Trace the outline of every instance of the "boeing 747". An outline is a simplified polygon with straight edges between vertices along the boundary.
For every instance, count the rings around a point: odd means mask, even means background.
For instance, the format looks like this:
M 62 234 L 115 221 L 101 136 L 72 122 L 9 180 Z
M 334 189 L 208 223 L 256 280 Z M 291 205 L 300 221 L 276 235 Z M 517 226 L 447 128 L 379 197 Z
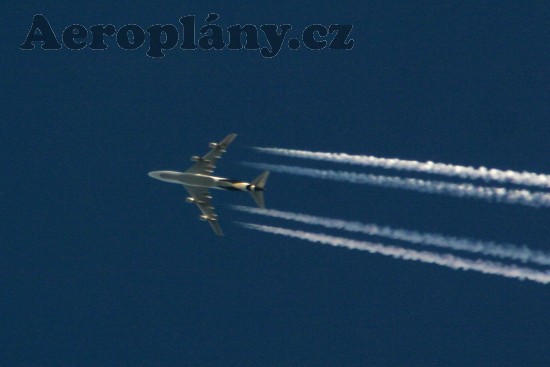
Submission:
M 249 192 L 256 203 L 261 208 L 265 208 L 263 192 L 270 171 L 265 171 L 250 183 L 242 181 L 212 176 L 216 162 L 220 158 L 232 141 L 236 138 L 237 134 L 231 134 L 218 143 L 213 142 L 208 145 L 211 149 L 204 157 L 192 156 L 191 159 L 195 164 L 185 172 L 169 171 L 153 171 L 148 173 L 150 177 L 163 181 L 183 185 L 189 194 L 186 200 L 189 203 L 195 203 L 201 211 L 200 219 L 209 223 L 216 235 L 223 236 L 223 232 L 218 221 L 218 217 L 215 213 L 214 208 L 211 204 L 212 196 L 210 196 L 208 189 L 221 189 L 233 191 L 245 191 Z

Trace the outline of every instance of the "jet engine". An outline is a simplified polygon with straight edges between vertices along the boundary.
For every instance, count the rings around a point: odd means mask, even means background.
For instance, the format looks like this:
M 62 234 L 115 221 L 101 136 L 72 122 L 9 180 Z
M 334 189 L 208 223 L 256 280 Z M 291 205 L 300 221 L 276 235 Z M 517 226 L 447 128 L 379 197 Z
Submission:
M 196 202 L 196 200 L 192 197 L 188 197 L 184 200 L 188 203 L 192 203 L 191 204 Z
M 211 142 L 210 144 L 209 142 L 209 147 L 213 149 L 218 148 L 219 146 L 219 144 L 215 142 Z
M 202 214 L 204 215 L 202 215 L 198 218 L 203 221 L 215 221 L 217 220 L 217 216 L 213 215 L 214 216 L 209 216 Z
M 191 161 L 196 162 L 198 162 L 202 160 L 202 158 L 198 156 L 192 156 L 191 159 Z

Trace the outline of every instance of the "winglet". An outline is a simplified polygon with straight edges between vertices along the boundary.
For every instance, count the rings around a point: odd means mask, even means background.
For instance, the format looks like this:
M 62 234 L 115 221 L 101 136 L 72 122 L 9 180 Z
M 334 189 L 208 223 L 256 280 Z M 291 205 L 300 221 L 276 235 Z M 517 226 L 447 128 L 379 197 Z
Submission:
M 222 140 L 219 144 L 221 146 L 226 147 L 233 142 L 233 141 L 237 136 L 237 134 L 233 133 L 231 134 L 230 134 Z

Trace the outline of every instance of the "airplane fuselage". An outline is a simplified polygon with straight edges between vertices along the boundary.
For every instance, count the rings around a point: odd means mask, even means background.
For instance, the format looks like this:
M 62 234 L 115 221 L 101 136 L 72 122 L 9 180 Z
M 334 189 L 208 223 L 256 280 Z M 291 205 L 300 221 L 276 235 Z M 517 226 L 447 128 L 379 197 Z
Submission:
M 174 171 L 154 171 L 149 173 L 150 177 L 166 182 L 180 184 L 188 186 L 221 189 L 233 191 L 263 191 L 263 189 L 247 182 L 219 177 L 193 173 L 186 173 Z

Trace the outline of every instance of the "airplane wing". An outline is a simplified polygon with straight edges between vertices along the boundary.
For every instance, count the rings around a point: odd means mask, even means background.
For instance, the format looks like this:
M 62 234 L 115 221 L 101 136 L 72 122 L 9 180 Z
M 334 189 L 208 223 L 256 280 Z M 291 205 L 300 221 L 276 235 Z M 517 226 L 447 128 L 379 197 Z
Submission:
M 215 213 L 214 208 L 211 204 L 212 197 L 210 196 L 207 188 L 198 187 L 190 186 L 183 185 L 202 213 L 201 219 L 208 221 L 215 234 L 219 236 L 223 236 L 223 232 L 220 226 Z
M 215 168 L 216 161 L 225 153 L 227 148 L 232 141 L 236 138 L 237 134 L 231 134 L 226 137 L 219 143 L 210 143 L 209 145 L 212 149 L 203 157 L 194 156 L 190 159 L 197 162 L 185 172 L 187 173 L 203 174 L 208 175 L 212 174 Z

